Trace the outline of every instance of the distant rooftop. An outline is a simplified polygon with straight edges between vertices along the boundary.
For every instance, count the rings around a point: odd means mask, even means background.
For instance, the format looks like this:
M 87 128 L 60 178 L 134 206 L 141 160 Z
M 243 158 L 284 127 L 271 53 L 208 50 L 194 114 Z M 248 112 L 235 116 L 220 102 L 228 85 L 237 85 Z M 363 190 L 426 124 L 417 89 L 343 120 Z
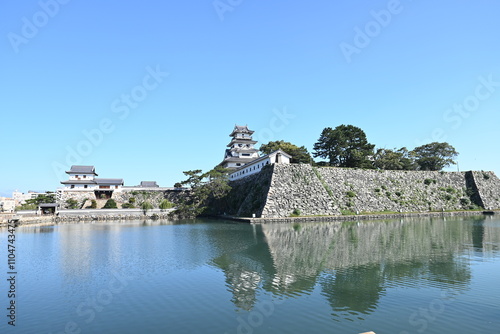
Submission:
M 72 165 L 69 172 L 68 170 L 66 173 L 69 174 L 95 174 L 96 176 L 98 175 L 95 171 L 95 167 L 93 166 L 73 165 Z
M 156 181 L 141 181 L 140 185 L 138 186 L 141 187 L 159 187 L 159 186 Z

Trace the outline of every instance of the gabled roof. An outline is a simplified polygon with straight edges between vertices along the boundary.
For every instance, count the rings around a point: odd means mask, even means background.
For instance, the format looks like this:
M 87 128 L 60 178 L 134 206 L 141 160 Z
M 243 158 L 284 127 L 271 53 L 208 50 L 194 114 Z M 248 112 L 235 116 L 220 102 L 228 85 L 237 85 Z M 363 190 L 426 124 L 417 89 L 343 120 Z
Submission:
M 156 182 L 157 181 L 141 181 L 140 186 L 141 187 L 159 187 Z
M 97 173 L 95 173 L 95 167 L 93 166 L 76 165 L 72 165 L 70 169 L 70 171 L 66 171 L 67 174 L 95 174 L 97 177 Z
M 119 179 L 103 178 L 95 178 L 94 180 L 96 184 L 101 185 L 123 185 L 124 183 L 123 179 Z
M 255 132 L 249 129 L 248 129 L 247 125 L 243 126 L 241 126 L 235 125 L 235 127 L 230 135 L 230 136 L 234 136 L 235 133 L 243 133 L 250 134 L 250 135 L 254 133 Z

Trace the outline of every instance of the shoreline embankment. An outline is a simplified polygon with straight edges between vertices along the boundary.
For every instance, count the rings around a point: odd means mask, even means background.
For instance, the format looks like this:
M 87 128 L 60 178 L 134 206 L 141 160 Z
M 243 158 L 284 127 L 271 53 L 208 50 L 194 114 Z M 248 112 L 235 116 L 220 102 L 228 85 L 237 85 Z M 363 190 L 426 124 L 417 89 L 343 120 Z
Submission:
M 397 213 L 364 214 L 354 215 L 318 216 L 305 216 L 274 218 L 255 218 L 228 216 L 213 216 L 207 217 L 223 220 L 228 220 L 236 222 L 254 224 L 283 223 L 330 222 L 354 221 L 369 220 L 377 220 L 381 221 L 391 219 L 416 218 L 462 217 L 471 216 L 500 215 L 500 210 L 494 210 L 492 211 L 471 211 L 431 212 Z M 89 214 L 81 215 L 64 215 L 56 216 L 52 215 L 38 216 L 19 216 L 13 215 L 8 220 L 0 221 L 0 227 L 6 227 L 9 220 L 14 220 L 17 226 L 26 225 L 56 225 L 60 223 L 94 222 L 115 221 L 142 220 L 158 220 L 162 219 L 175 220 L 169 213 L 164 212 L 162 213 L 154 213 L 149 215 L 139 214 L 107 214 L 93 215 Z
M 434 212 L 395 213 L 366 214 L 352 215 L 317 216 L 303 216 L 291 217 L 269 218 L 253 218 L 229 216 L 218 216 L 214 218 L 226 220 L 230 220 L 238 222 L 256 224 L 279 223 L 294 223 L 317 222 L 336 222 L 347 221 L 370 220 L 383 220 L 392 219 L 411 218 L 456 217 L 495 215 L 500 215 L 500 210 L 493 210 L 491 211 L 456 211 Z

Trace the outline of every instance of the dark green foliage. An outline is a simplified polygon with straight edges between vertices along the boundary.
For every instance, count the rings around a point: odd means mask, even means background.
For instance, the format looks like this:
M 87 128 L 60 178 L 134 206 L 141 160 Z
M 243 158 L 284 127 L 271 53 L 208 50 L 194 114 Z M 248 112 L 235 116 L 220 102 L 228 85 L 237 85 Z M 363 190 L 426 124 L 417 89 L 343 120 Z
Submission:
M 378 149 L 373 157 L 373 161 L 374 167 L 379 169 L 386 170 L 416 170 L 418 166 L 415 162 L 413 152 L 408 151 L 406 147 L 392 150 L 390 149 Z
M 26 204 L 35 204 L 35 207 L 42 203 L 54 203 L 55 201 L 55 194 L 53 193 L 48 192 L 47 194 L 38 195 L 36 198 L 26 200 Z
M 460 204 L 465 207 L 469 205 L 470 204 L 470 200 L 466 198 L 461 198 L 460 200 Z
M 431 179 L 427 178 L 424 180 L 424 184 L 427 185 L 429 185 L 434 183 L 434 184 L 438 182 L 434 179 Z
M 352 191 L 347 191 L 346 193 L 347 197 L 352 198 L 356 196 L 356 193 Z
M 420 170 L 438 171 L 455 163 L 454 159 L 458 154 L 454 147 L 449 144 L 445 142 L 440 143 L 438 142 L 434 142 L 417 147 L 412 151 L 415 157 L 415 161 L 418 165 Z
M 131 208 L 135 208 L 135 206 L 133 204 L 129 203 L 123 203 L 122 206 L 123 209 Z
M 117 205 L 114 199 L 108 199 L 104 206 L 103 205 L 103 209 L 108 209 L 117 208 Z
M 77 209 L 78 207 L 78 201 L 77 201 L 74 199 L 70 198 L 66 200 L 66 203 L 69 209 Z
M 295 208 L 290 216 L 292 217 L 296 217 L 301 215 L 301 211 L 299 209 Z
M 268 154 L 279 149 L 292 156 L 291 163 L 308 163 L 308 164 L 313 162 L 312 158 L 308 151 L 306 147 L 304 146 L 299 147 L 289 142 L 286 142 L 282 140 L 277 141 L 272 141 L 266 144 L 262 144 L 259 150 L 264 154 Z
M 399 196 L 398 197 L 402 196 L 402 193 L 398 191 L 394 193 L 396 194 L 395 195 Z
M 367 158 L 373 154 L 374 145 L 368 143 L 365 132 L 357 127 L 350 125 L 341 125 L 333 129 L 328 127 L 323 130 L 318 140 L 314 145 L 314 157 L 328 158 L 330 166 L 349 167 L 372 168 L 372 164 Z
M 374 189 L 375 192 L 380 193 L 381 189 L 379 188 Z
M 483 178 L 486 180 L 490 179 L 490 176 L 487 174 L 483 172 Z
M 231 189 L 227 175 L 227 170 L 220 166 L 218 166 L 206 173 L 202 173 L 202 170 L 183 171 L 183 173 L 189 178 L 181 183 L 183 186 L 187 185 L 190 189 L 187 195 L 181 198 L 180 202 L 177 206 L 175 213 L 176 214 L 182 217 L 195 217 L 201 215 L 208 209 L 210 200 L 222 200 L 228 193 Z
M 96 200 L 91 200 L 91 204 L 90 208 L 94 209 L 97 208 L 97 204 Z

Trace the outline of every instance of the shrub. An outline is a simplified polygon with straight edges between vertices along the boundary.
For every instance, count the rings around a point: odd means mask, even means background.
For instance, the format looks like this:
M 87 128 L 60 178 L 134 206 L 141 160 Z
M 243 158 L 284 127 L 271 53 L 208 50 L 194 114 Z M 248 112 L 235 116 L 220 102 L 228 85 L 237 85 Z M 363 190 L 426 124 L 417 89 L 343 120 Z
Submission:
M 347 191 L 346 193 L 347 197 L 352 198 L 356 196 L 356 193 L 352 191 Z
M 122 203 L 122 207 L 123 209 L 130 208 L 135 208 L 135 206 L 133 204 L 129 203 L 124 203 L 123 205 Z
M 103 207 L 103 209 L 117 208 L 117 205 L 115 201 L 116 200 L 110 199 L 109 198 Z
M 144 201 L 141 205 L 141 209 L 143 210 L 144 215 L 146 215 L 148 210 L 149 210 L 153 209 L 153 205 L 149 202 L 148 201 Z
M 96 200 L 91 200 L 91 204 L 90 208 L 94 209 L 97 208 L 97 204 Z
M 391 193 L 389 192 L 387 192 L 385 193 L 387 197 L 390 197 L 391 195 Z
M 468 206 L 470 204 L 470 200 L 466 198 L 461 198 L 460 200 L 460 204 L 463 206 Z
M 291 216 L 299 216 L 301 215 L 301 211 L 299 209 L 295 208 L 292 213 Z
M 378 188 L 374 189 L 374 191 L 378 193 L 382 190 L 380 188 Z
M 131 204 L 135 204 L 136 203 L 136 199 L 134 197 L 130 197 L 128 202 Z
M 69 209 L 77 209 L 78 205 L 78 201 L 77 201 L 74 199 L 70 198 L 66 200 L 66 203 Z
M 387 190 L 387 187 L 384 185 L 383 185 L 380 187 L 384 190 Z
M 395 193 L 399 198 L 402 194 L 402 193 L 398 191 L 399 192 L 395 192 Z
M 486 181 L 487 180 L 491 177 L 489 175 L 483 172 L 483 177 Z
M 426 185 L 429 185 L 433 183 L 435 184 L 437 181 L 434 179 L 430 179 L 426 178 L 424 181 L 425 186 Z
M 161 210 L 161 211 L 172 208 L 173 206 L 174 208 L 174 204 L 169 201 L 166 199 L 165 199 L 160 203 L 159 207 Z

